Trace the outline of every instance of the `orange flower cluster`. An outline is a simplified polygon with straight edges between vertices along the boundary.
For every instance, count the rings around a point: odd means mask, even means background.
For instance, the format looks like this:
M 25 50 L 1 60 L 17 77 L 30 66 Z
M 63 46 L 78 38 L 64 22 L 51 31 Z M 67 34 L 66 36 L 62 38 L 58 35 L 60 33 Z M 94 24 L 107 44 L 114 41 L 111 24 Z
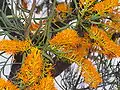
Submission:
M 107 55 L 113 57 L 115 57 L 120 56 L 120 46 L 119 46 L 116 44 L 111 40 L 109 38 L 105 32 L 105 31 L 102 30 L 96 27 L 92 26 L 90 32 L 91 35 L 90 35 L 92 39 L 96 40 L 98 45 L 99 46 L 103 49 L 102 52 Z
M 31 86 L 29 90 L 57 90 L 54 86 L 54 82 L 53 77 L 50 77 L 52 76 L 48 74 L 47 77 L 42 78 L 41 80 L 32 86 Z
M 63 56 L 64 56 L 70 59 L 71 62 L 73 62 L 73 61 L 77 63 L 78 63 L 80 62 L 82 58 L 88 54 L 88 51 L 91 45 L 90 44 L 88 41 L 88 36 L 87 38 L 83 37 L 85 38 L 79 37 L 79 36 L 75 30 L 70 29 L 66 29 L 61 32 L 57 33 L 59 34 L 56 34 L 55 38 L 54 36 L 53 39 L 50 40 L 50 44 L 52 47 L 56 47 L 58 49 L 64 52 L 65 52 Z
M 1 40 L 0 43 L 0 51 L 5 51 L 5 52 L 14 54 L 19 52 L 23 52 L 29 49 L 30 47 L 30 41 L 25 41 L 11 40 Z
M 4 79 L 0 78 L 0 90 L 21 90 L 16 87 L 18 86 L 16 86 L 9 81 L 5 81 Z
M 64 31 L 57 33 L 59 34 L 55 34 L 57 35 L 53 37 L 54 38 L 50 40 L 50 45 L 58 47 L 62 48 L 60 47 L 65 48 L 69 48 L 69 50 L 72 46 L 72 48 L 75 47 L 79 46 L 80 42 L 79 44 L 79 40 L 80 40 L 78 35 L 76 31 L 71 29 L 67 29 L 63 30 Z
M 98 41 L 102 41 L 104 40 L 102 39 L 106 40 L 109 40 L 109 38 L 105 32 L 106 31 L 104 31 L 100 29 L 96 26 L 91 26 L 91 29 L 89 33 L 90 33 L 90 37 Z M 100 43 L 102 44 L 103 42 Z
M 81 61 L 84 57 L 85 56 L 88 54 L 89 49 L 91 46 L 91 45 L 88 41 L 87 43 L 88 37 L 87 40 L 84 36 L 84 38 L 80 38 L 79 36 L 79 43 L 80 45 L 78 47 L 74 48 L 69 52 L 64 55 L 72 60 L 69 61 L 73 62 L 73 61 L 77 63 L 77 64 L 81 63 Z M 69 48 L 68 51 L 70 50 Z
M 90 60 L 86 59 L 84 59 L 82 63 L 82 75 L 85 79 L 85 82 L 89 84 L 90 84 L 91 87 L 96 88 L 102 81 L 102 79 L 99 73 L 97 72 L 95 67 Z
M 56 7 L 56 11 L 59 12 L 67 13 L 69 10 L 68 9 L 68 5 L 65 3 L 59 3 Z
M 112 12 L 113 8 L 117 6 L 118 6 L 119 0 L 104 0 L 100 2 L 99 2 L 96 4 L 95 5 L 93 8 L 94 11 L 96 11 L 101 15 L 103 15 L 104 12 Z
M 49 74 L 48 76 L 41 79 L 40 82 L 40 89 L 38 90 L 56 90 L 56 88 L 54 86 L 53 76 L 52 78 Z
M 18 79 L 21 79 L 24 84 L 28 84 L 29 85 L 34 82 L 40 77 L 43 64 L 42 56 L 41 55 L 41 51 L 36 48 L 32 47 L 34 48 L 31 48 L 31 53 L 29 54 L 28 55 L 25 60 L 20 70 L 20 71 L 17 76 L 18 76 Z

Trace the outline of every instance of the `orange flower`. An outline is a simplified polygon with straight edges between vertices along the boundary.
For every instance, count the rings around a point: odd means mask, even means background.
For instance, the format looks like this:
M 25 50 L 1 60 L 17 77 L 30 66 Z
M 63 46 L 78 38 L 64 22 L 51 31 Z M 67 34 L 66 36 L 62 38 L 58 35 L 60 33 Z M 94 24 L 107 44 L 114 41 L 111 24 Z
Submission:
M 97 87 L 102 81 L 102 79 L 100 75 L 97 71 L 95 67 L 90 60 L 86 59 L 84 59 L 82 63 L 82 75 L 84 78 L 85 82 L 89 84 L 91 86 L 89 87 L 97 88 Z
M 54 81 L 53 77 L 50 77 L 52 76 L 48 74 L 47 77 L 42 78 L 39 82 L 35 83 L 34 85 L 29 88 L 29 90 L 57 90 L 54 85 Z
M 97 11 L 101 16 L 105 11 L 104 12 L 105 7 L 104 2 L 100 2 L 96 4 L 95 5 L 93 9 L 93 11 Z
M 30 41 L 26 41 L 12 40 L 1 40 L 0 43 L 0 51 L 5 51 L 5 52 L 14 54 L 18 52 L 23 52 L 29 49 L 30 47 Z
M 21 79 L 24 84 L 28 84 L 29 85 L 34 82 L 39 78 L 37 77 L 40 77 L 43 64 L 42 56 L 41 55 L 41 51 L 36 48 L 32 47 L 34 48 L 31 48 L 31 53 L 29 54 L 28 55 L 25 60 L 21 68 L 19 73 L 18 74 L 18 79 Z
M 39 26 L 39 24 L 37 24 L 31 23 L 30 28 L 31 31 L 35 31 L 38 30 Z
M 79 63 L 83 57 L 87 55 L 90 47 L 91 47 L 90 43 L 87 41 L 89 41 L 89 37 L 88 39 L 87 35 L 84 35 L 87 37 L 79 37 L 79 36 L 75 30 L 70 29 L 66 29 L 59 33 L 54 37 L 52 38 L 54 39 L 50 40 L 50 44 L 53 48 L 55 46 L 57 49 L 63 52 L 64 52 L 66 53 L 61 53 L 61 56 L 66 57 L 71 60 L 70 61 L 70 62 L 74 62 Z
M 105 12 L 111 12 L 114 7 L 117 6 L 118 6 L 118 1 L 120 0 L 105 0 L 100 2 L 99 2 L 96 4 L 95 5 L 93 9 L 95 11 L 96 11 L 101 15 Z
M 102 50 L 103 53 L 109 56 L 112 55 L 114 57 L 120 56 L 120 46 L 119 46 L 116 44 L 111 40 L 109 38 L 106 33 L 102 30 L 96 27 L 93 27 L 92 25 L 90 32 L 90 37 L 95 40 L 97 41 L 98 46 L 100 46 Z
M 18 86 L 16 86 L 9 81 L 5 81 L 4 79 L 0 78 L 0 90 L 21 90 L 16 87 Z
M 89 50 L 89 49 L 91 46 L 91 45 L 88 41 L 87 43 L 88 39 L 86 38 L 80 38 L 79 42 L 80 44 L 81 45 L 76 48 L 73 48 L 71 51 L 68 47 L 68 53 L 65 53 L 65 56 L 69 58 L 70 58 L 70 60 L 71 62 L 76 62 L 77 64 L 81 63 L 81 61 L 84 57 L 85 56 L 88 54 Z M 72 60 L 73 60 L 74 61 L 72 61 Z
M 106 31 L 104 31 L 100 29 L 96 26 L 91 26 L 91 29 L 89 33 L 90 33 L 90 37 L 98 41 L 100 40 L 100 41 L 104 39 L 105 40 L 109 40 L 109 38 L 105 32 Z M 103 43 L 102 41 L 101 43 Z
M 61 47 L 65 48 L 66 46 L 68 48 L 73 47 L 77 47 L 79 44 L 79 37 L 76 31 L 71 29 L 67 29 L 63 30 L 64 31 L 57 33 L 59 34 L 55 34 L 57 35 L 53 37 L 54 38 L 49 41 L 51 46 Z
M 52 78 L 49 74 L 48 76 L 41 79 L 40 82 L 40 87 L 39 85 L 40 89 L 38 90 L 57 90 L 54 86 L 53 76 Z
M 65 3 L 59 3 L 56 7 L 56 11 L 59 12 L 67 13 L 69 10 L 68 5 Z M 70 10 L 71 10 L 71 9 L 70 8 Z

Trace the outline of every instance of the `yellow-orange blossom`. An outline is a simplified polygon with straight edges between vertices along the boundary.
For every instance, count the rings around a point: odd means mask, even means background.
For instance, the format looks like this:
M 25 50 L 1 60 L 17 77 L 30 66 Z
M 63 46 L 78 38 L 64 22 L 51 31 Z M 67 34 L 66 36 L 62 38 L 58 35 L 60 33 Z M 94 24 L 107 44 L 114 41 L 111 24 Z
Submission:
M 84 55 L 85 57 L 88 53 L 88 50 L 90 47 L 89 43 L 86 41 L 89 39 L 85 38 L 80 38 L 76 31 L 71 29 L 67 29 L 63 30 L 62 32 L 60 32 L 53 37 L 54 38 L 50 40 L 50 44 L 52 47 L 56 47 L 59 51 L 60 50 L 64 52 L 67 51 L 71 51 L 69 52 L 64 54 L 65 57 L 69 58 L 71 62 L 75 62 L 79 65 L 82 65 L 82 73 L 83 73 L 82 75 L 84 76 L 85 80 L 86 83 L 90 84 L 91 87 L 96 88 L 98 84 L 102 82 L 102 80 L 99 74 L 96 69 L 89 60 L 85 59 L 84 60 Z M 93 78 L 90 77 L 95 77 Z
M 93 26 L 92 25 L 90 32 L 90 37 L 93 39 L 97 41 L 98 47 L 99 45 L 102 49 L 102 52 L 107 55 L 109 55 L 107 56 L 112 55 L 109 57 L 116 57 L 120 56 L 120 46 L 119 46 L 116 44 L 111 40 L 109 38 L 104 30 L 97 28 L 99 27 Z
M 16 86 L 9 81 L 7 80 L 6 82 L 4 79 L 0 78 L 0 90 L 21 90 L 16 87 L 18 86 Z
M 0 51 L 4 51 L 8 53 L 14 54 L 19 52 L 23 52 L 27 50 L 31 47 L 30 45 L 30 41 L 26 41 L 12 40 L 1 40 L 0 43 Z
M 90 60 L 86 59 L 84 59 L 82 63 L 82 76 L 83 76 L 86 83 L 90 84 L 90 87 L 97 88 L 97 86 L 100 85 L 98 84 L 102 82 L 102 79 L 100 75 L 96 69 L 95 67 Z
M 24 62 L 20 70 L 20 71 L 17 76 L 18 76 L 18 79 L 21 79 L 23 83 L 23 84 L 27 84 L 28 85 L 34 82 L 36 82 L 39 77 L 40 77 L 43 64 L 43 60 L 41 55 L 41 51 L 36 48 L 32 47 L 34 48 L 31 48 L 31 50 L 30 55 L 29 53 L 27 57 L 26 57 Z

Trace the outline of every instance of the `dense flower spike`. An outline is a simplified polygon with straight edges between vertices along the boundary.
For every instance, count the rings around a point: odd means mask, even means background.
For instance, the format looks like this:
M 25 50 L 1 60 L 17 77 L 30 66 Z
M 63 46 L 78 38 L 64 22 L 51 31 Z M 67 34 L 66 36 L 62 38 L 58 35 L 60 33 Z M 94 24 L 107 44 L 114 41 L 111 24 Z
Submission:
M 107 33 L 104 33 L 106 32 L 100 29 L 96 26 L 91 26 L 91 29 L 89 33 L 90 33 L 90 37 L 94 39 L 99 41 L 104 39 L 105 40 L 109 40 L 109 36 L 108 38 Z
M 111 40 L 109 38 L 105 32 L 105 31 L 102 30 L 97 27 L 92 26 L 90 31 L 90 35 L 92 39 L 96 40 L 98 43 L 97 44 L 103 49 L 102 52 L 107 55 L 110 56 L 108 55 L 112 55 L 114 57 L 120 56 L 120 46 L 119 46 L 116 44 Z
M 40 77 L 43 64 L 42 56 L 41 55 L 41 51 L 36 48 L 32 47 L 34 48 L 31 48 L 31 50 L 30 55 L 29 53 L 25 60 L 21 68 L 19 73 L 18 74 L 18 79 L 21 79 L 24 84 L 28 84 L 28 85 L 34 82 Z
M 0 51 L 6 51 L 4 52 L 15 54 L 13 53 L 23 52 L 29 49 L 30 47 L 30 41 L 26 41 L 12 40 L 1 40 L 0 43 Z
M 85 56 L 88 54 L 89 50 L 89 49 L 91 46 L 91 44 L 87 41 L 90 39 L 83 37 L 85 38 L 80 38 L 79 36 L 79 41 L 80 45 L 76 48 L 71 49 L 73 50 L 68 49 L 67 48 L 68 52 L 70 50 L 70 52 L 66 53 L 65 56 L 69 58 L 71 59 L 69 60 L 73 60 L 72 63 L 73 61 L 76 62 L 77 64 L 80 63 L 81 63 L 81 61 L 84 57 Z
M 59 12 L 63 12 L 64 13 L 68 12 L 68 5 L 65 3 L 59 3 L 56 7 L 56 11 Z
M 57 49 L 63 51 L 61 52 L 66 52 L 62 55 L 70 59 L 70 62 L 74 62 L 79 63 L 83 57 L 87 55 L 90 47 L 91 46 L 89 42 L 88 43 L 89 39 L 87 36 L 83 38 L 84 37 L 79 37 L 79 36 L 75 30 L 68 29 L 64 30 L 56 35 L 51 41 L 50 39 L 50 45 L 53 46 L 57 47 Z
M 21 90 L 16 87 L 18 86 L 16 86 L 9 81 L 5 81 L 4 79 L 0 78 L 0 90 Z
M 58 90 L 54 87 L 54 83 L 53 76 L 52 78 L 49 74 L 48 76 L 41 79 L 40 82 L 40 87 L 39 85 L 40 88 L 38 89 L 43 90 Z
M 103 15 L 105 11 L 106 12 L 112 12 L 112 11 L 115 6 L 119 6 L 118 5 L 119 0 L 104 0 L 100 2 L 99 2 L 96 4 L 95 5 L 93 9 L 93 10 L 97 11 L 100 15 Z
M 54 85 L 54 81 L 53 77 L 50 77 L 52 76 L 48 74 L 47 77 L 45 77 L 41 79 L 40 80 L 40 81 L 36 83 L 32 86 L 28 89 L 30 90 L 57 90 Z
M 82 76 L 83 76 L 86 83 L 90 85 L 90 87 L 96 88 L 102 81 L 102 79 L 100 75 L 97 71 L 95 67 L 90 60 L 86 59 L 84 59 L 82 63 Z
M 53 37 L 54 38 L 50 40 L 50 45 L 58 47 L 64 47 L 62 48 L 68 47 L 66 48 L 75 47 L 79 45 L 79 37 L 76 31 L 71 29 L 67 29 L 63 30 L 64 31 L 57 33 L 59 34 L 55 34 L 57 35 Z

